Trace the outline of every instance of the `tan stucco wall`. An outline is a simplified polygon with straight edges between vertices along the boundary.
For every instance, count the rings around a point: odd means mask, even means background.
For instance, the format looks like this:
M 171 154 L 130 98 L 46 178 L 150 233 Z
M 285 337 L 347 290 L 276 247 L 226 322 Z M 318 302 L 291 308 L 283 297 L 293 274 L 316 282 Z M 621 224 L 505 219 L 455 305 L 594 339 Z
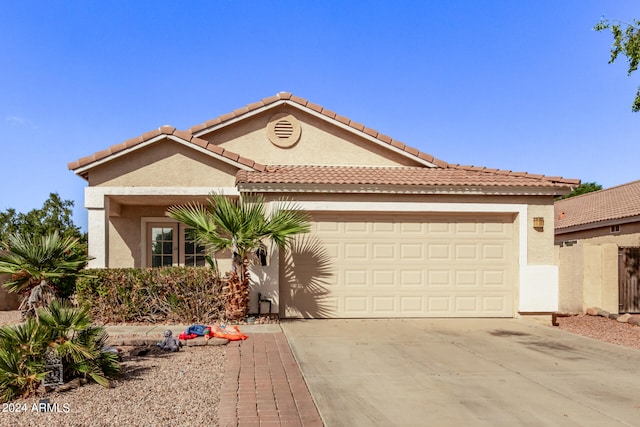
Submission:
M 253 160 L 263 164 L 352 165 L 381 166 L 419 166 L 420 164 L 390 150 L 378 146 L 355 135 L 351 132 L 337 127 L 323 120 L 290 107 L 282 107 L 258 115 L 248 120 L 222 128 L 213 133 L 200 137 L 235 153 L 244 154 Z M 268 140 L 267 125 L 272 116 L 281 113 L 292 113 L 301 124 L 301 139 L 291 148 L 279 148 Z
M 89 186 L 110 186 L 119 187 L 134 186 L 143 187 L 147 186 L 156 187 L 227 187 L 235 185 L 235 175 L 238 169 L 236 167 L 170 140 L 164 140 L 155 143 L 148 147 L 140 149 L 129 155 L 118 158 L 91 170 L 89 174 Z
M 613 313 L 618 313 L 618 245 L 611 243 L 594 244 L 579 242 L 573 246 L 561 247 L 556 247 L 559 265 L 559 310 L 569 312 L 583 312 L 590 307 L 597 307 Z
M 108 266 L 114 268 L 136 267 L 135 268 L 143 267 L 141 250 L 142 248 L 141 240 L 142 236 L 141 223 L 141 217 L 153 217 L 164 218 L 167 206 L 126 206 L 122 206 L 120 216 L 109 218 L 109 228 L 108 233 L 109 237 L 108 258 Z
M 558 234 L 555 238 L 556 243 L 574 240 L 582 240 L 591 243 L 615 243 L 621 246 L 640 246 L 640 222 L 635 223 L 621 224 L 619 233 L 611 233 L 610 226 L 597 228 L 569 233 Z
M 554 233 L 553 222 L 554 214 L 553 199 L 550 197 L 545 200 L 536 199 L 529 202 L 528 216 L 527 220 L 528 238 L 528 261 L 530 265 L 547 265 L 554 264 L 553 246 L 554 242 Z M 534 217 L 543 217 L 545 226 L 541 229 L 534 229 Z

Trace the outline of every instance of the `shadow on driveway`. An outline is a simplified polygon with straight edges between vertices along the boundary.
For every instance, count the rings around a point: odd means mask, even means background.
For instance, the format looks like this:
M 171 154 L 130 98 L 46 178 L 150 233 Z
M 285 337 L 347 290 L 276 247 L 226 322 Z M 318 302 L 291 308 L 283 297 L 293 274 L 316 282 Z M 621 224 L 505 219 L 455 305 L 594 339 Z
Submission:
M 292 320 L 281 323 L 326 426 L 406 426 L 423 425 L 446 426 L 592 426 L 637 425 L 640 418 L 640 351 L 601 342 L 519 319 L 404 319 L 382 320 Z

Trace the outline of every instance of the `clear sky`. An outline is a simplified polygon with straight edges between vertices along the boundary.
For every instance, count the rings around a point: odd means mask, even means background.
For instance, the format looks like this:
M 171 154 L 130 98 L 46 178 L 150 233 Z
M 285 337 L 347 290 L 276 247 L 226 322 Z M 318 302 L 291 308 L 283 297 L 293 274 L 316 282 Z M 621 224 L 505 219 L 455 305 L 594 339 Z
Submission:
M 284 90 L 291 92 L 446 161 L 594 181 L 608 187 L 640 179 L 640 113 L 632 113 L 630 107 L 640 80 L 640 73 L 627 77 L 625 58 L 608 65 L 612 35 L 591 30 L 601 17 L 626 20 L 640 19 L 639 0 L 585 0 L 295 1 L 160 1 L 0 0 L 0 142 L 2 185 L 0 192 L 0 212 L 12 207 L 21 213 L 41 206 L 51 191 L 75 202 L 74 222 L 86 229 L 83 193 L 86 182 L 67 169 L 68 163 L 168 123 L 182 130 Z

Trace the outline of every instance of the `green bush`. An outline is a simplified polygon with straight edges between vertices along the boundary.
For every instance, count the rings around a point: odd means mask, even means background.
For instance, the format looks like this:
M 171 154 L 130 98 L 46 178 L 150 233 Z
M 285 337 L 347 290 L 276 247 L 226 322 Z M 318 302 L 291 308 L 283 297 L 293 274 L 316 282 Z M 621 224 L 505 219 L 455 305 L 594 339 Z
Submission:
M 62 364 L 63 372 L 62 378 L 66 382 L 76 378 L 90 379 L 104 386 L 109 386 L 109 378 L 115 378 L 121 369 L 116 354 L 104 350 L 107 335 L 102 327 L 93 326 L 87 308 L 75 308 L 54 299 L 48 308 L 38 310 L 38 320 L 30 318 L 24 323 L 14 326 L 5 326 L 0 329 L 0 401 L 5 402 L 18 397 L 26 397 L 35 392 L 48 372 L 46 366 L 48 353 L 52 352 Z
M 224 299 L 222 291 L 222 282 L 211 269 L 193 267 L 171 267 L 167 268 L 132 269 L 95 269 L 86 271 L 87 275 L 78 279 L 76 286 L 78 303 L 90 305 L 93 318 L 105 323 L 136 322 L 161 323 L 165 322 L 198 323 L 211 323 L 220 319 L 224 312 Z

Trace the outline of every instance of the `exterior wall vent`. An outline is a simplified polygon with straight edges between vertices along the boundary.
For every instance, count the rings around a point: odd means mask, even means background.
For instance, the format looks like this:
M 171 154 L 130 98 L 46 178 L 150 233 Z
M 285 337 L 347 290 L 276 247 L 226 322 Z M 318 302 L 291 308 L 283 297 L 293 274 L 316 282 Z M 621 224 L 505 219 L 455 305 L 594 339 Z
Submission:
M 270 120 L 267 126 L 267 135 L 270 142 L 275 145 L 281 148 L 289 148 L 295 145 L 299 141 L 301 134 L 301 126 L 297 119 L 292 114 L 280 113 L 273 116 Z

